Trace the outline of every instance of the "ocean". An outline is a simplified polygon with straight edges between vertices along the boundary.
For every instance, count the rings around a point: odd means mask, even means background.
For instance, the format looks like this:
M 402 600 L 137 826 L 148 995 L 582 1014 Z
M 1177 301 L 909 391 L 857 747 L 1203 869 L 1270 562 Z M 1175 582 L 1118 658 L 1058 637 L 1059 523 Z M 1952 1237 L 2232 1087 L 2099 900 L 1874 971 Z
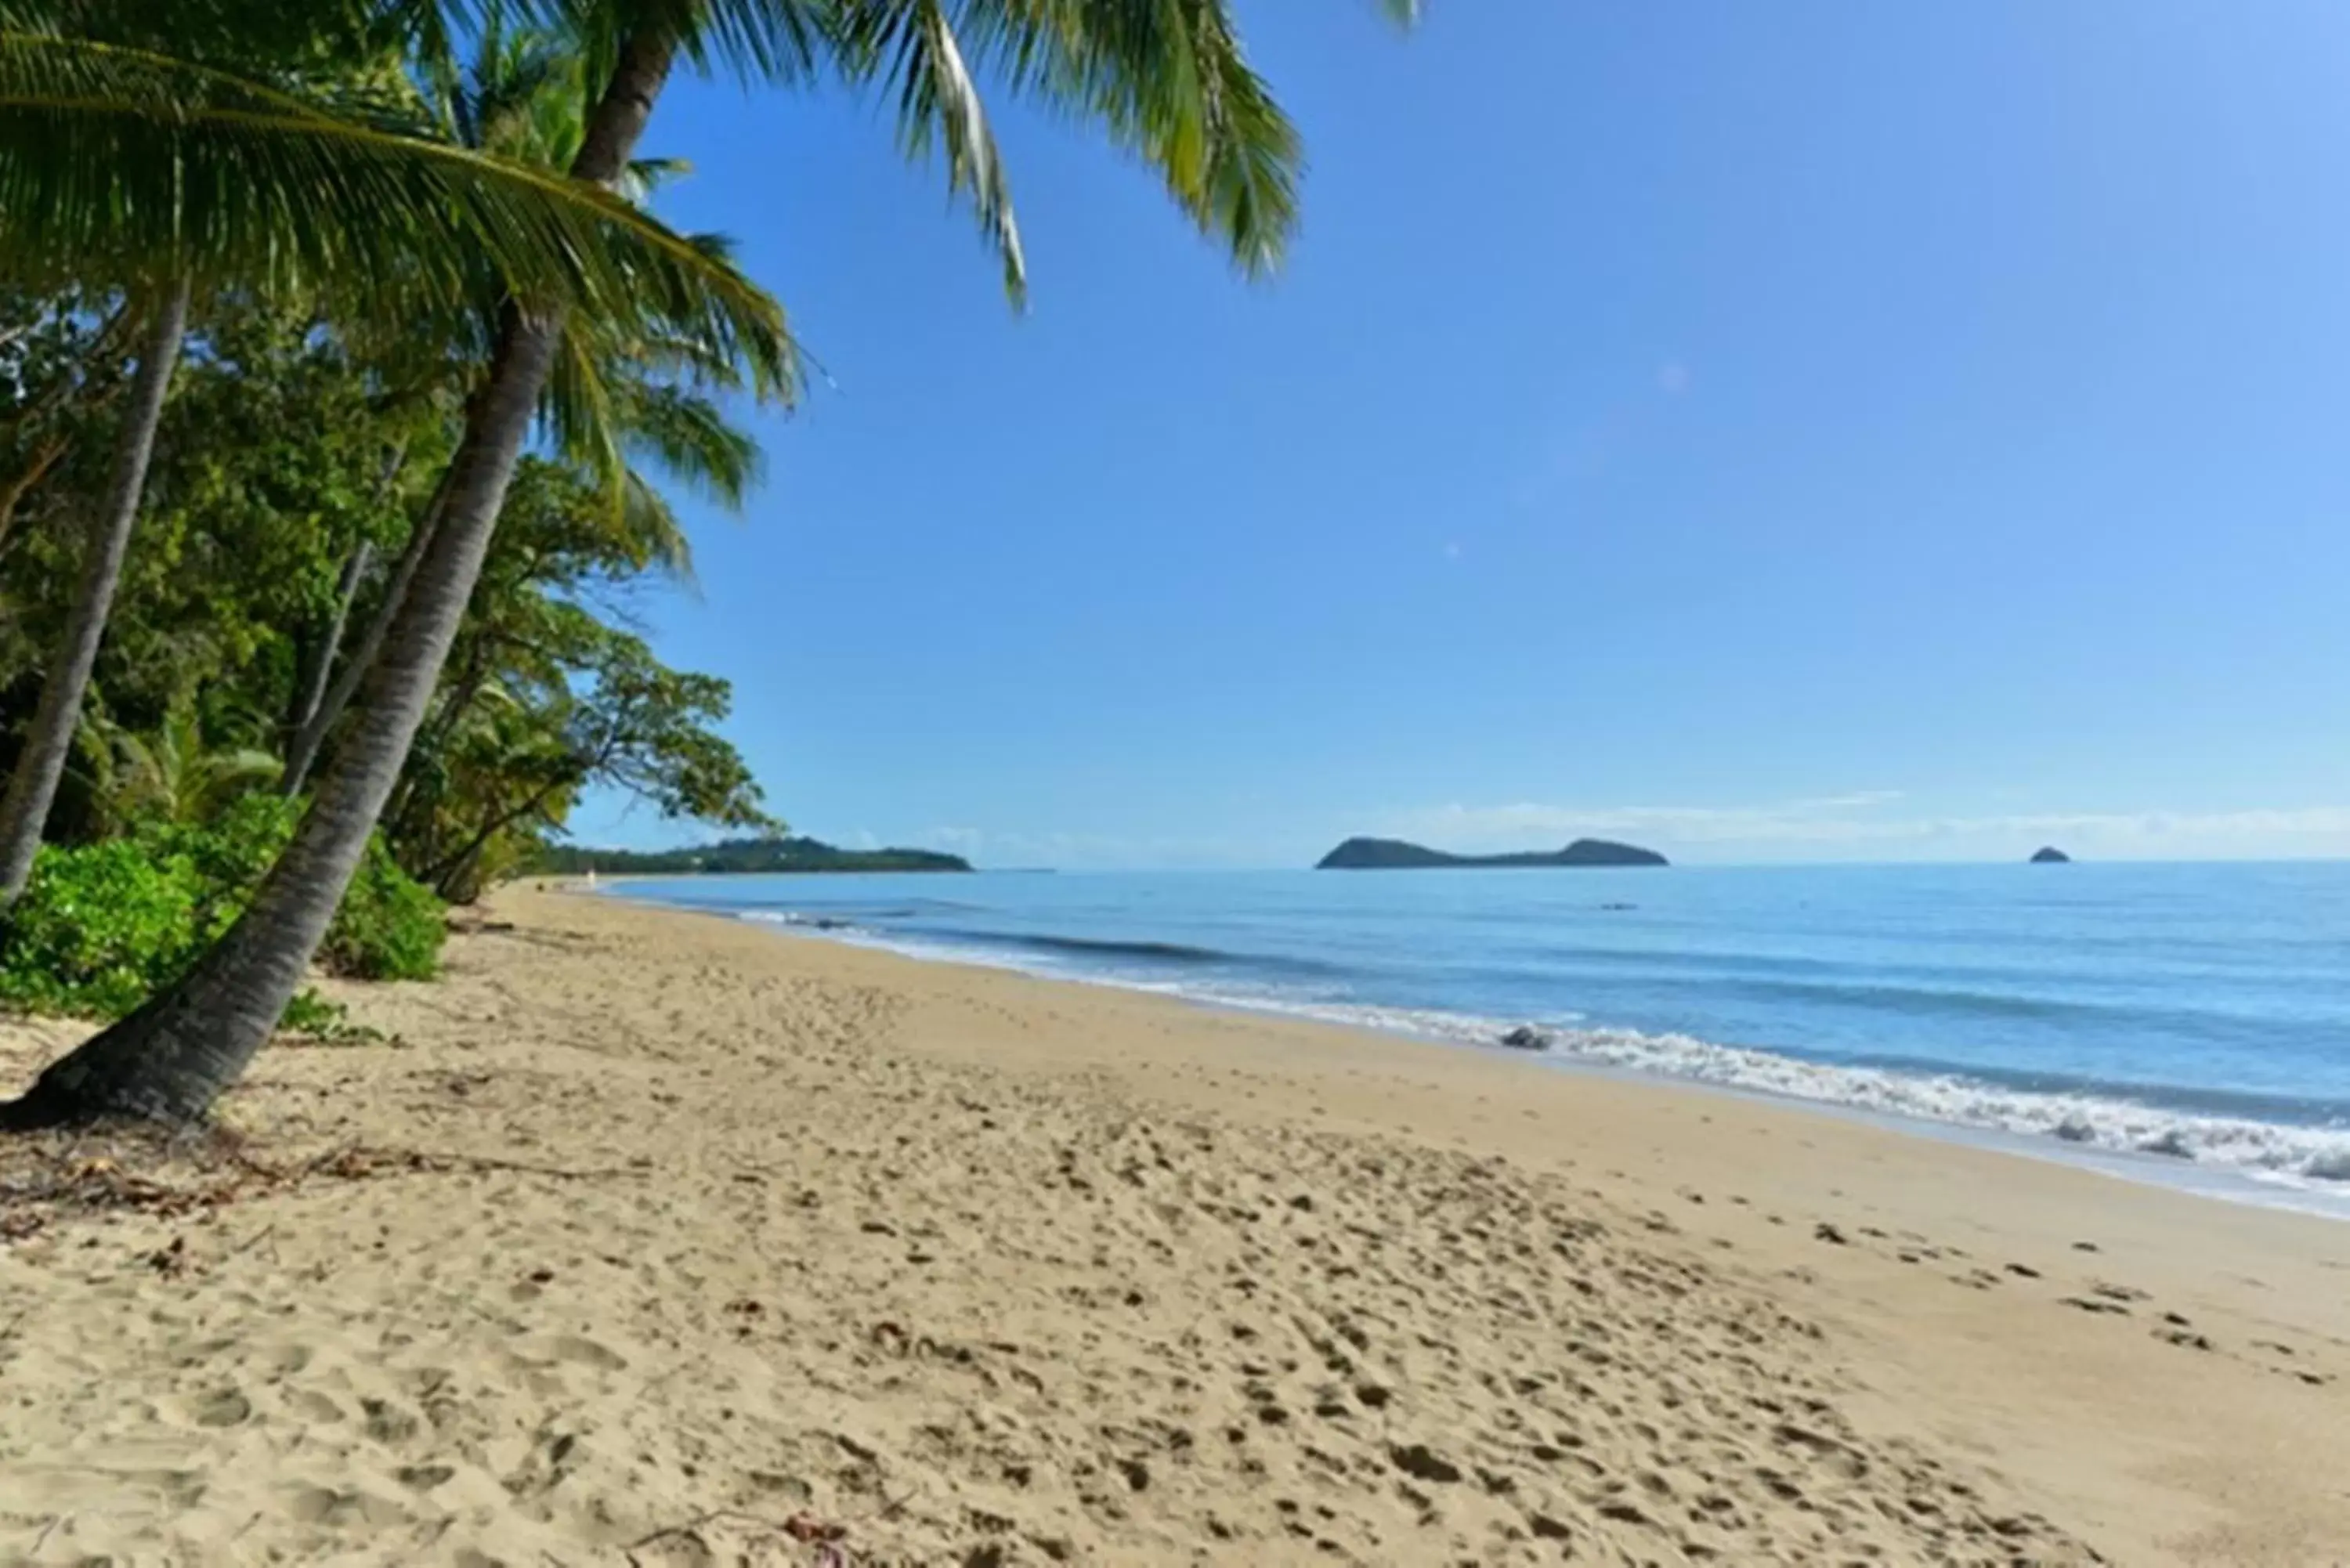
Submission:
M 2350 1217 L 2350 863 L 2291 863 L 1294 872 L 775 876 L 634 880 L 621 886 L 629 897 L 730 914 L 788 931 L 1492 1049 L 1522 1024 L 1552 1037 L 1538 1063 L 1686 1080 L 1822 1105 L 2153 1179 Z

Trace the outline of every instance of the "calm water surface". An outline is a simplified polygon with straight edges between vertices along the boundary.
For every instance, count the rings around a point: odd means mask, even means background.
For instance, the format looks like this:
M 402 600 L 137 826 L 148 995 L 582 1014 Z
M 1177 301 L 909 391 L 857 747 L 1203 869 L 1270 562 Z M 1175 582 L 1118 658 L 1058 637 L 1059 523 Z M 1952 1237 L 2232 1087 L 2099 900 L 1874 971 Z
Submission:
M 1520 1023 L 1553 1032 L 1552 1060 L 1676 1076 L 2035 1140 L 2050 1153 L 2121 1155 L 2133 1173 L 2220 1175 L 2350 1208 L 2350 863 L 2281 865 L 2027 866 L 712 877 L 629 882 L 628 894 L 926 955 L 962 959 L 1483 1045 Z

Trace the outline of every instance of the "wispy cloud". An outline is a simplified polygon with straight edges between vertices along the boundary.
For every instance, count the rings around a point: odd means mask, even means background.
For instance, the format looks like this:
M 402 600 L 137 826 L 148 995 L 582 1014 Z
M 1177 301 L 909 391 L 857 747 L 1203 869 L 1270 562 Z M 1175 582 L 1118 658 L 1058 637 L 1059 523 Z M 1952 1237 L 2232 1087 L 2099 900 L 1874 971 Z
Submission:
M 2125 812 L 2052 811 L 1976 814 L 1902 811 L 1902 791 L 1864 790 L 1825 796 L 1729 806 L 1656 805 L 1579 806 L 1552 804 L 1451 805 L 1378 814 L 1378 831 L 1465 850 L 1523 847 L 1584 834 L 1644 836 L 1662 845 L 1712 850 L 1877 852 L 1926 856 L 2007 850 L 2014 841 L 2058 839 L 2113 857 L 2350 854 L 2350 805 L 2200 812 L 2161 809 Z
M 931 828 L 914 836 L 914 843 L 959 854 L 983 867 L 1077 868 L 1137 867 L 1163 868 L 1284 865 L 1297 859 L 1295 847 L 1261 838 L 1210 835 L 1194 836 L 1006 830 L 951 826 Z

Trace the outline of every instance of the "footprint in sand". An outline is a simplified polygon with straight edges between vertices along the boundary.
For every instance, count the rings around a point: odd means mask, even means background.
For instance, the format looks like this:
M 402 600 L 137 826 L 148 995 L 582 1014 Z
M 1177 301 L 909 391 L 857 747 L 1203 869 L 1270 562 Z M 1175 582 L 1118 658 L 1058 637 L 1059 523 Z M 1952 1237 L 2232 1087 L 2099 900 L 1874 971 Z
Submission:
M 399 1503 L 357 1490 L 340 1490 L 321 1487 L 306 1487 L 295 1491 L 288 1502 L 288 1513 L 303 1523 L 340 1527 L 360 1524 L 379 1529 L 394 1527 L 408 1522 L 410 1515 Z
M 224 1428 L 241 1424 L 252 1417 L 253 1407 L 249 1398 L 240 1390 L 232 1387 L 216 1390 L 198 1397 L 190 1402 L 190 1417 L 195 1425 L 206 1428 Z

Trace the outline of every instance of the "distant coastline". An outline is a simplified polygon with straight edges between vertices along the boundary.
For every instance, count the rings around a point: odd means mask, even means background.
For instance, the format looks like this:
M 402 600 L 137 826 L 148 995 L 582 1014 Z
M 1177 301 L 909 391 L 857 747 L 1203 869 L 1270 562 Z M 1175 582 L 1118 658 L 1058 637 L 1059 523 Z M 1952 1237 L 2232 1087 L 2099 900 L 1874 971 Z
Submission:
M 969 873 L 974 869 L 962 856 L 901 846 L 866 850 L 843 849 L 808 836 L 726 840 L 702 846 L 655 852 L 550 846 L 528 868 L 536 874 L 658 876 L 886 872 Z
M 1400 840 L 1357 836 L 1343 842 L 1317 862 L 1316 869 L 1403 869 L 1454 867 L 1664 867 L 1669 864 L 1664 856 L 1650 849 L 1607 840 L 1579 838 L 1557 851 L 1532 851 L 1484 856 L 1455 855 Z

